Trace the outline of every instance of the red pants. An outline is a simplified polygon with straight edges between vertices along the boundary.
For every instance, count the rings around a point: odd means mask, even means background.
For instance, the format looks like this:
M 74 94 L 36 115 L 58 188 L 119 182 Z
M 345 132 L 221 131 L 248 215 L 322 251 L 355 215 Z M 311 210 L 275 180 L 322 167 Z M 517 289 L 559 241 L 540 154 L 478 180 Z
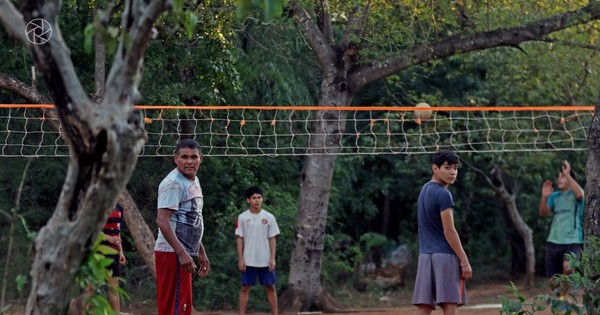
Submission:
M 173 252 L 159 252 L 155 251 L 155 255 L 156 275 L 157 281 L 156 285 L 157 289 L 157 306 L 159 315 L 177 315 L 192 314 L 192 273 L 184 272 L 181 267 L 177 255 Z

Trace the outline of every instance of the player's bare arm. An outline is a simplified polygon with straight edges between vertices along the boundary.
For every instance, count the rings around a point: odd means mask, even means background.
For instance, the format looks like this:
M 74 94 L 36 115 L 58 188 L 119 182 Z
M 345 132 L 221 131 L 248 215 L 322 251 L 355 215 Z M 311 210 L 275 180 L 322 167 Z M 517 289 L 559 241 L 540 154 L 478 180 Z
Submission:
M 237 244 L 238 263 L 238 267 L 241 272 L 242 270 L 242 272 L 246 270 L 246 267 L 245 262 L 243 256 L 244 243 L 244 239 L 242 237 L 238 236 L 237 236 L 236 240 Z
M 269 270 L 271 271 L 275 269 L 276 267 L 276 258 L 275 260 L 276 254 L 276 237 L 273 237 L 269 238 L 270 255 L 269 262 Z
M 454 226 L 453 211 L 451 208 L 449 208 L 441 212 L 441 217 L 444 231 L 444 235 L 450 246 L 458 258 L 461 266 L 461 278 L 466 279 L 470 279 L 472 276 L 472 268 L 467 257 L 466 253 L 463 248 L 458 234 Z
M 562 167 L 562 172 L 569 184 L 569 186 L 575 195 L 576 199 L 581 201 L 584 197 L 584 190 L 571 175 L 571 168 L 569 163 L 566 159 L 565 161 L 564 159 Z

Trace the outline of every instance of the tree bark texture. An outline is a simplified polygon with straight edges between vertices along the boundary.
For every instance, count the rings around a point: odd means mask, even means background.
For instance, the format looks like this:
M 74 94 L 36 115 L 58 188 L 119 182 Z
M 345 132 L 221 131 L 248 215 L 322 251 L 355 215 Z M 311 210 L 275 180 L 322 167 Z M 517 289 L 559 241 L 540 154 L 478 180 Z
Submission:
M 599 97 L 595 105 L 594 115 L 588 136 L 588 141 L 589 151 L 586 166 L 585 205 L 584 235 L 586 239 L 593 237 L 600 238 L 600 92 Z M 590 314 L 595 315 L 600 314 L 598 310 L 600 306 L 591 301 L 588 297 L 584 296 L 584 302 Z M 585 276 L 594 283 L 600 278 L 600 270 L 592 266 Z M 586 251 L 590 257 L 590 261 L 595 261 L 598 254 L 597 249 L 590 248 L 589 244 L 587 241 L 584 245 Z M 585 295 L 590 296 L 600 296 L 600 286 L 595 284 L 591 287 L 586 289 Z
M 316 119 L 312 127 L 314 136 L 311 136 L 309 154 L 305 159 L 301 175 L 301 184 L 298 212 L 296 220 L 294 235 L 294 245 L 288 282 L 290 291 L 283 296 L 295 295 L 294 298 L 282 298 L 280 303 L 285 311 L 309 311 L 320 310 L 328 312 L 339 310 L 340 306 L 323 289 L 320 277 L 321 272 L 328 205 L 336 157 L 340 149 L 340 139 L 346 125 L 346 111 L 316 111 Z M 340 89 L 340 73 L 335 72 L 329 78 L 323 80 L 320 104 L 333 105 L 345 105 L 351 102 L 351 97 L 347 90 Z
M 117 202 L 121 203 L 125 208 L 124 219 L 128 226 L 136 247 L 143 259 L 150 273 L 155 277 L 154 245 L 155 237 L 143 218 L 137 206 L 126 189 L 117 197 Z M 41 103 L 45 104 L 49 102 L 47 98 L 31 87 L 19 80 L 7 74 L 0 73 L 0 88 L 14 92 L 29 102 L 34 103 Z M 48 120 L 54 131 L 60 132 L 61 130 L 60 122 L 55 109 L 42 109 L 41 115 L 49 118 Z M 61 135 L 65 141 L 69 140 L 65 138 L 62 132 Z
M 70 57 L 70 52 L 61 35 L 57 20 L 61 8 L 60 1 L 27 1 L 21 4 L 22 12 L 18 12 L 9 0 L 0 0 L 0 22 L 8 32 L 30 49 L 36 66 L 40 71 L 52 96 L 57 113 L 70 144 L 70 160 L 62 191 L 54 213 L 47 223 L 39 232 L 34 242 L 35 255 L 31 271 L 31 289 L 26 308 L 26 314 L 65 314 L 70 297 L 66 292 L 70 292 L 74 279 L 89 250 L 89 246 L 97 236 L 114 205 L 117 196 L 124 188 L 131 175 L 145 141 L 142 117 L 133 109 L 133 102 L 136 98 L 142 60 L 152 24 L 167 7 L 163 1 L 148 2 L 133 0 L 125 2 L 122 23 L 123 36 L 117 50 L 106 87 L 107 96 L 100 105 L 92 102 L 80 84 Z M 45 44 L 33 45 L 26 40 L 23 32 L 26 22 L 37 18 L 44 19 L 53 29 L 52 35 Z

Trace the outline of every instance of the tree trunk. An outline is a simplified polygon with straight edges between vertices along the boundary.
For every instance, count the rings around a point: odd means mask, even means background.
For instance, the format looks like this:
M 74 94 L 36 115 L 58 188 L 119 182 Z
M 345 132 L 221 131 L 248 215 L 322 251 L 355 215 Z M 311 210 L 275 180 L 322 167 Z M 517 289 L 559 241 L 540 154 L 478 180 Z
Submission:
M 137 206 L 127 191 L 125 190 L 117 197 L 117 202 L 123 206 L 125 210 L 123 213 L 124 219 L 128 227 L 138 252 L 142 257 L 149 271 L 155 279 L 156 278 L 156 274 L 154 254 L 155 236 L 154 235 L 142 216 Z
M 150 273 L 155 276 L 154 246 L 155 238 L 152 232 L 139 211 L 139 209 L 129 194 L 125 189 L 118 197 L 117 201 L 123 205 L 127 210 L 124 214 L 124 219 L 129 226 L 132 238 Z M 11 76 L 0 73 L 0 87 L 13 92 L 19 95 L 29 102 L 42 104 L 49 102 L 48 98 L 41 94 L 32 87 Z M 58 116 L 55 109 L 40 109 L 41 116 L 47 117 L 52 129 L 61 135 L 61 137 L 67 144 L 69 140 L 64 133 L 60 133 L 61 128 Z M 104 87 L 98 88 L 96 90 L 104 90 Z
M 341 306 L 323 289 L 321 282 L 321 271 L 328 204 L 335 161 L 341 147 L 339 141 L 346 124 L 346 111 L 317 111 L 315 121 L 312 127 L 315 136 L 311 136 L 309 154 L 305 160 L 301 175 L 301 184 L 299 204 L 294 233 L 294 247 L 291 260 L 290 272 L 288 281 L 289 287 L 280 299 L 281 308 L 286 311 L 320 311 L 331 312 L 339 310 Z M 341 106 L 350 104 L 352 97 L 348 90 L 340 89 L 339 80 L 335 80 L 335 75 L 323 80 L 320 104 Z
M 516 203 L 516 196 L 518 192 L 517 185 L 508 186 L 505 181 L 506 178 L 501 168 L 497 166 L 492 169 L 489 176 L 483 171 L 471 165 L 468 161 L 464 160 L 464 163 L 477 172 L 484 176 L 485 179 L 498 195 L 502 201 L 505 214 L 513 225 L 522 239 L 525 250 L 526 264 L 526 272 L 525 276 L 526 284 L 530 286 L 534 284 L 535 274 L 535 250 L 533 242 L 532 231 L 530 227 L 525 223 L 518 210 Z
M 590 129 L 588 139 L 589 152 L 586 167 L 585 206 L 584 234 L 586 238 L 596 237 L 600 237 L 600 95 L 595 105 L 594 115 Z M 600 287 L 595 283 L 600 277 L 600 269 L 591 267 L 585 277 L 592 281 L 593 286 L 586 289 L 584 297 L 584 303 L 590 315 L 598 315 L 598 305 L 594 305 L 589 296 L 600 296 Z M 590 257 L 590 261 L 595 261 L 597 253 L 594 249 L 589 247 L 589 242 L 585 242 L 585 249 Z
M 9 34 L 19 40 L 31 50 L 35 64 L 44 78 L 70 145 L 70 160 L 64 184 L 55 211 L 45 226 L 41 228 L 34 242 L 35 255 L 31 270 L 31 287 L 25 314 L 66 314 L 74 278 L 89 251 L 89 246 L 96 238 L 114 205 L 116 197 L 124 188 L 132 173 L 146 138 L 141 117 L 132 106 L 137 93 L 143 56 L 153 23 L 168 6 L 166 2 L 160 1 L 147 2 L 126 0 L 122 17 L 122 35 L 106 85 L 106 95 L 101 104 L 90 101 L 77 76 L 68 48 L 61 35 L 58 20 L 61 5 L 60 1 L 24 1 L 19 12 L 10 1 L 0 1 L 0 21 Z M 24 34 L 25 22 L 40 18 L 54 30 L 43 44 L 35 45 L 29 42 Z
M 89 247 L 101 229 L 108 216 L 108 209 L 114 206 L 115 197 L 124 187 L 134 168 L 143 143 L 141 126 L 133 137 L 119 132 L 119 126 L 114 129 L 108 126 L 101 133 L 101 141 L 90 145 L 98 149 L 97 154 L 80 158 L 75 155 L 71 158 L 64 186 L 55 213 L 39 233 L 35 240 L 35 256 L 31 271 L 32 287 L 27 305 L 27 314 L 64 314 L 70 297 L 65 293 L 69 291 L 83 259 L 88 252 Z
M 518 210 L 516 203 L 516 198 L 517 190 L 510 193 L 504 181 L 503 171 L 496 166 L 492 172 L 493 184 L 492 186 L 498 194 L 503 202 L 505 211 L 511 222 L 523 240 L 523 244 L 525 248 L 526 264 L 526 268 L 525 281 L 528 286 L 534 285 L 535 275 L 535 250 L 533 241 L 532 230 L 523 219 Z

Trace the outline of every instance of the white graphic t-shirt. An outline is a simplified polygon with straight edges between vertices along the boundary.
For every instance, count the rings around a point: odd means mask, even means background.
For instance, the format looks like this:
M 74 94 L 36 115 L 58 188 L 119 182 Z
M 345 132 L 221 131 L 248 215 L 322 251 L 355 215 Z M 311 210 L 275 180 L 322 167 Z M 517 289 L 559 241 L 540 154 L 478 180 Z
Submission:
M 188 253 L 192 256 L 197 256 L 203 234 L 203 219 L 202 215 L 203 201 L 203 196 L 201 187 L 197 177 L 192 181 L 183 176 L 176 168 L 163 179 L 159 186 L 158 195 L 157 209 L 163 208 L 172 210 L 175 212 L 170 218 L 170 225 L 179 240 Z M 173 248 L 168 243 L 159 228 L 157 240 L 154 249 L 159 252 L 174 252 Z

